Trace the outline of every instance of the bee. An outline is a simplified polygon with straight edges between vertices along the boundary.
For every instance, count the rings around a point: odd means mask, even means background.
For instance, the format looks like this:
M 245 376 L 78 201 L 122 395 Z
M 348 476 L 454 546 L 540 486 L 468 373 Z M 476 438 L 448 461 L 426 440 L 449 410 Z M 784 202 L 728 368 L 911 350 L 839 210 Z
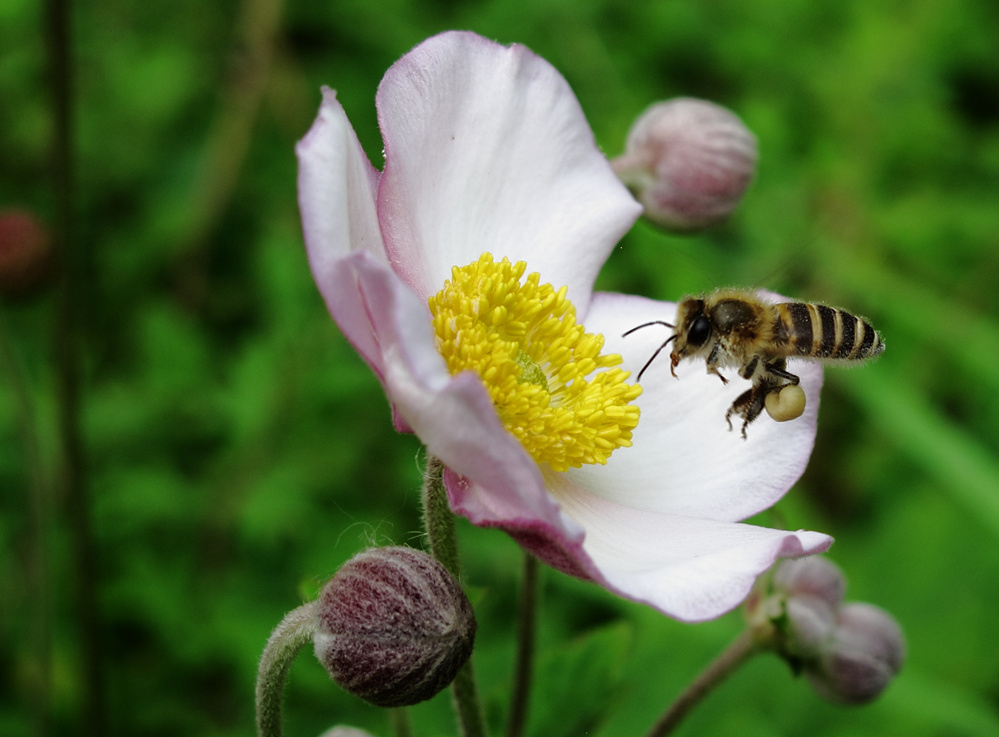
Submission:
M 742 418 L 742 437 L 747 438 L 746 429 L 765 408 L 776 419 L 782 421 L 800 416 L 804 409 L 804 394 L 798 387 L 799 377 L 786 369 L 787 358 L 796 358 L 834 364 L 862 361 L 880 355 L 886 348 L 881 337 L 868 321 L 837 308 L 802 302 L 765 303 L 753 291 L 740 289 L 720 289 L 710 294 L 687 297 L 679 303 L 674 324 L 656 320 L 631 328 L 624 336 L 650 325 L 661 325 L 676 330 L 654 353 L 638 374 L 638 381 L 659 354 L 672 342 L 670 372 L 676 377 L 675 367 L 685 358 L 705 358 L 708 373 L 718 376 L 724 384 L 728 381 L 720 372 L 719 368 L 737 368 L 739 376 L 752 382 L 752 386 L 734 401 L 725 416 L 731 430 L 733 414 Z

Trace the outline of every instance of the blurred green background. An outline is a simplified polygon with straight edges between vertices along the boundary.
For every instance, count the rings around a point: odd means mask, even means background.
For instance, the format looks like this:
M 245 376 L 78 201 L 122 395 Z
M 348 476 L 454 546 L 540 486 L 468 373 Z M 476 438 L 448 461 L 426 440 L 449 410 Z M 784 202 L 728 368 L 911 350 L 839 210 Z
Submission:
M 373 97 L 383 70 L 424 37 L 452 27 L 527 45 L 554 64 L 572 84 L 605 152 L 619 154 L 630 122 L 652 101 L 682 95 L 705 97 L 734 109 L 758 136 L 761 156 L 757 179 L 734 219 L 706 234 L 680 239 L 639 222 L 614 253 L 598 286 L 666 299 L 727 284 L 761 286 L 865 314 L 884 334 L 889 350 L 879 362 L 853 371 L 828 370 L 815 451 L 803 481 L 761 522 L 828 531 L 838 539 L 830 554 L 851 579 L 848 596 L 885 607 L 903 624 L 911 653 L 902 675 L 874 705 L 847 709 L 826 704 L 771 655 L 752 660 L 683 725 L 678 734 L 999 735 L 999 459 L 999 6 L 992 0 L 890 2 L 787 0 L 751 4 L 734 0 L 481 2 L 245 0 L 152 2 L 97 0 L 73 8 L 77 260 L 70 265 L 80 287 L 69 312 L 79 344 L 82 511 L 58 481 L 59 388 L 66 375 L 58 300 L 53 292 L 2 305 L 3 372 L 0 383 L 0 735 L 88 734 L 104 720 L 106 735 L 250 735 L 256 661 L 272 627 L 356 551 L 372 543 L 419 543 L 419 444 L 391 431 L 388 407 L 377 383 L 331 322 L 307 270 L 296 207 L 294 145 L 316 115 L 321 83 L 335 87 L 373 163 L 381 160 Z M 546 569 L 532 735 L 642 735 L 674 696 L 740 629 L 740 614 L 689 627 Z M 0 208 L 27 207 L 52 224 L 58 214 L 49 165 L 53 124 L 43 5 L 33 0 L 0 2 Z M 498 734 L 506 718 L 520 552 L 503 534 L 460 525 L 466 576 L 480 620 L 476 665 L 488 716 Z M 287 694 L 287 735 L 313 735 L 340 721 L 388 734 L 386 714 L 341 692 L 307 652 L 296 660 Z M 454 734 L 449 698 L 446 693 L 412 710 L 417 735 Z M 96 633 L 98 676 L 89 674 L 84 632 Z M 89 523 L 93 570 L 80 555 L 80 519 Z M 86 625 L 86 591 L 93 597 L 95 620 Z

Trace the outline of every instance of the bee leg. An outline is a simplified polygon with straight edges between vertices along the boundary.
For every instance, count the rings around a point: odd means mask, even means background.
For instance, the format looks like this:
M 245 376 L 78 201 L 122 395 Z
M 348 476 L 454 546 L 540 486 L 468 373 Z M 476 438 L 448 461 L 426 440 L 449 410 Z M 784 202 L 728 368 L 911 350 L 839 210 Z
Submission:
M 728 380 L 718 371 L 717 362 L 717 358 L 720 346 L 717 343 L 712 349 L 706 360 L 707 370 L 708 374 L 713 374 L 719 377 L 723 384 L 727 384 Z
M 728 380 L 714 367 L 709 367 L 708 372 L 709 374 L 713 374 L 717 376 L 721 380 L 723 384 L 727 384 Z
M 768 373 L 786 380 L 792 385 L 798 385 L 800 381 L 799 376 L 786 371 L 786 361 L 782 358 L 774 361 L 766 365 L 765 370 Z M 773 388 L 782 388 L 785 384 L 781 384 Z
M 743 421 L 741 432 L 743 439 L 748 439 L 747 428 L 762 412 L 765 407 L 765 400 L 767 395 L 774 391 L 779 391 L 782 385 L 760 382 L 742 394 L 735 400 L 726 413 L 726 420 L 731 431 L 733 428 L 730 416 L 736 414 L 742 417 Z
M 731 432 L 733 426 L 731 420 L 732 415 L 736 414 L 744 418 L 747 416 L 747 412 L 753 401 L 753 397 L 755 388 L 751 388 L 740 395 L 732 404 L 726 413 L 725 418 Z M 743 436 L 745 436 L 745 423 L 743 429 Z

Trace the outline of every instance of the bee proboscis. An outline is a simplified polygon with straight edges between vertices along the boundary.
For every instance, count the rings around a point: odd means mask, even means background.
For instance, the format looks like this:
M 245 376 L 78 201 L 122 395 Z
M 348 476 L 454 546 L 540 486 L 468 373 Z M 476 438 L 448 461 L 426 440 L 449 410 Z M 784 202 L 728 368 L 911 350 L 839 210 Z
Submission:
M 719 368 L 737 368 L 739 376 L 752 382 L 752 386 L 735 400 L 725 415 L 730 427 L 733 413 L 743 419 L 742 436 L 746 438 L 746 427 L 763 412 L 768 396 L 799 384 L 799 377 L 786 369 L 787 358 L 795 358 L 833 364 L 857 362 L 876 357 L 884 351 L 884 342 L 869 322 L 841 309 L 805 302 L 766 303 L 751 289 L 721 289 L 706 295 L 686 297 L 679 303 L 674 324 L 659 320 L 644 323 L 626 332 L 625 336 L 639 329 L 653 325 L 663 325 L 676 331 L 654 353 L 638 374 L 638 381 L 662 350 L 672 343 L 670 372 L 676 377 L 675 368 L 682 359 L 704 357 L 708 374 L 717 375 L 725 384 L 728 380 L 720 373 Z M 804 407 L 797 414 L 779 419 L 791 419 L 800 415 Z

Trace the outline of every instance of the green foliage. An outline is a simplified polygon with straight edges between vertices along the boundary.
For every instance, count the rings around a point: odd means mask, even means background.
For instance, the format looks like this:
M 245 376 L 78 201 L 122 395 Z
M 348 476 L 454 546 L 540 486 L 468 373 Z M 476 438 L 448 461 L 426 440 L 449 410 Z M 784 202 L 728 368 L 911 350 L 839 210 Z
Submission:
M 632 119 L 653 101 L 681 94 L 710 98 L 735 110 L 759 137 L 761 161 L 756 182 L 733 220 L 703 236 L 678 238 L 638 223 L 601 274 L 600 287 L 667 299 L 727 284 L 756 285 L 863 313 L 884 332 L 888 350 L 877 363 L 852 371 L 828 370 L 816 449 L 804 479 L 777 510 L 787 526 L 826 530 L 839 539 L 831 554 L 851 579 L 849 596 L 888 608 L 907 631 L 911 654 L 902 675 L 879 702 L 857 710 L 826 705 L 772 657 L 754 659 L 695 712 L 680 734 L 983 735 L 999 734 L 999 663 L 986 645 L 999 637 L 994 602 L 999 570 L 999 215 L 999 8 L 993 0 L 900 3 L 695 1 L 379 2 L 132 3 L 106 0 L 74 7 L 78 244 L 81 250 L 82 432 L 97 562 L 96 590 L 110 735 L 250 734 L 255 663 L 272 627 L 359 548 L 388 542 L 418 544 L 419 444 L 392 431 L 389 408 L 375 378 L 333 326 L 310 278 L 297 222 L 293 146 L 316 114 L 320 84 L 334 85 L 373 163 L 382 163 L 373 99 L 382 72 L 425 36 L 454 27 L 529 46 L 559 68 L 574 88 L 605 152 L 617 153 Z M 83 702 L 74 545 L 66 499 L 53 492 L 58 375 L 52 346 L 55 298 L 2 306 L 3 339 L 24 382 L 20 395 L 8 369 L 0 384 L 0 735 L 34 734 L 39 684 L 47 681 L 50 733 L 77 733 Z M 738 614 L 695 628 L 546 570 L 532 734 L 640 734 L 739 628 Z M 51 121 L 41 3 L 0 3 L 0 207 L 27 205 L 51 222 L 56 212 L 48 170 Z M 481 626 L 475 661 L 494 733 L 503 725 L 508 697 L 519 550 L 500 533 L 459 525 L 460 543 Z M 335 722 L 387 734 L 387 717 L 339 691 L 305 654 L 291 671 L 287 734 L 316 734 Z M 453 734 L 448 696 L 412 709 L 416 734 Z M 40 442 L 38 464 L 24 450 L 27 430 Z

